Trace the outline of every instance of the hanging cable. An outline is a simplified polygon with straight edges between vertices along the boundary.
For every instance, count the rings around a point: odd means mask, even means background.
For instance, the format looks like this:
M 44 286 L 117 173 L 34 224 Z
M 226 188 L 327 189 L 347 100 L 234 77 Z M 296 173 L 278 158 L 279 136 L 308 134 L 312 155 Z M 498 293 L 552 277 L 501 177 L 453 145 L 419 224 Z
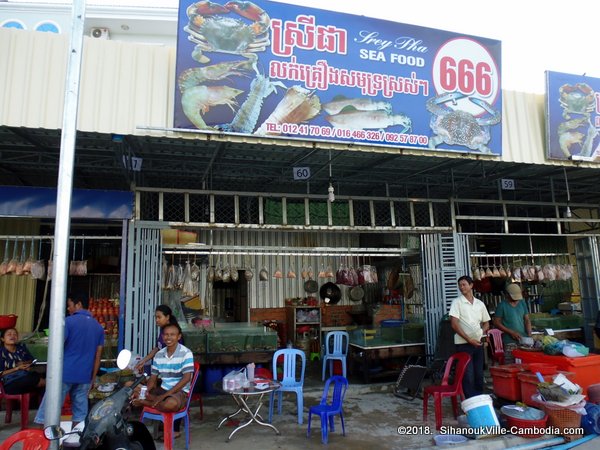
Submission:
M 328 198 L 329 202 L 333 202 L 335 201 L 335 197 L 334 188 L 332 180 L 332 175 L 331 154 L 331 150 L 329 150 L 329 179 L 328 194 Z
M 565 216 L 566 218 L 570 218 L 572 217 L 572 213 L 570 209 L 570 194 L 568 180 L 566 169 L 566 167 L 563 167 L 563 169 L 565 180 L 566 189 L 567 197 L 567 206 L 565 210 Z

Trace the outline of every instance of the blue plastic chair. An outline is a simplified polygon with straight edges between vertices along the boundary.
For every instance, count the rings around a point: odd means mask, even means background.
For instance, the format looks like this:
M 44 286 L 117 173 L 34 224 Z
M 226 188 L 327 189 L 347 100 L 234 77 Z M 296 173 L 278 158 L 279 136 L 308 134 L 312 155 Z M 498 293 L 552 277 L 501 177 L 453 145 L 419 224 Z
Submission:
M 174 422 L 178 419 L 183 419 L 185 431 L 186 445 L 185 449 L 189 449 L 190 445 L 190 423 L 189 412 L 190 402 L 192 398 L 194 388 L 200 372 L 200 365 L 198 362 L 194 362 L 194 373 L 191 381 L 190 390 L 186 404 L 180 411 L 174 412 L 162 412 L 150 407 L 144 407 L 140 419 L 143 423 L 143 419 L 157 420 L 162 421 L 164 425 L 164 448 L 167 450 L 172 450 L 174 445 Z
M 283 378 L 280 382 L 282 387 L 276 391 L 271 393 L 269 408 L 269 422 L 272 422 L 274 404 L 275 396 L 277 396 L 278 402 L 278 413 L 282 415 L 282 408 L 283 392 L 295 392 L 297 397 L 298 419 L 298 424 L 303 424 L 303 387 L 306 364 L 306 356 L 304 352 L 300 350 L 291 348 L 286 348 L 275 352 L 272 365 L 274 377 L 277 377 L 277 361 L 279 356 L 283 355 Z M 299 375 L 297 379 L 297 366 L 301 364 L 301 369 Z M 298 364 L 298 358 L 300 358 L 300 364 Z
M 347 367 L 346 362 L 349 344 L 349 334 L 344 331 L 334 331 L 332 332 L 328 332 L 325 339 L 325 354 L 323 358 L 322 373 L 322 381 L 325 381 L 325 376 L 327 363 L 329 360 L 330 372 L 330 376 L 333 376 L 333 360 L 340 360 L 342 365 L 342 373 L 343 377 L 347 377 Z
M 328 437 L 329 429 L 334 432 L 334 416 L 339 414 L 341 421 L 342 433 L 345 437 L 345 428 L 342 408 L 344 398 L 348 385 L 348 381 L 345 377 L 339 376 L 333 376 L 326 381 L 320 404 L 309 408 L 307 438 L 310 437 L 311 427 L 311 420 L 312 414 L 316 414 L 320 415 L 322 440 L 324 444 L 328 444 Z M 331 384 L 333 384 L 331 403 L 327 403 Z

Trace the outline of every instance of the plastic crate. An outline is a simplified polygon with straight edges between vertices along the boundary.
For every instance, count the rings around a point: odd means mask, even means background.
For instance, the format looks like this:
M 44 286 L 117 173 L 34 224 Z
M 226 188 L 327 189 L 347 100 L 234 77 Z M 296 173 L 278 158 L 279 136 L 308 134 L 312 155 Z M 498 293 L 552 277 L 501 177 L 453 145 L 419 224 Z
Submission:
M 522 372 L 517 375 L 517 377 L 520 383 L 521 401 L 527 405 L 539 408 L 540 406 L 537 401 L 533 400 L 532 397 L 538 393 L 537 388 L 539 381 L 536 375 L 530 372 Z M 570 381 L 574 381 L 575 373 L 559 371 L 555 374 L 549 375 L 543 375 L 544 381 L 548 382 L 552 382 L 556 374 L 563 373 Z
M 492 376 L 493 388 L 495 395 L 502 398 L 513 401 L 521 401 L 521 386 L 517 375 L 525 369 L 519 364 L 508 364 L 510 365 L 505 365 L 490 367 L 490 372 Z
M 568 372 L 574 373 L 574 378 L 570 380 L 583 388 L 583 394 L 587 394 L 587 387 L 600 382 L 600 371 L 598 368 L 600 365 L 600 355 L 596 354 L 591 354 L 587 356 L 572 358 L 564 356 L 555 356 L 547 355 L 542 352 L 531 352 L 518 350 L 513 350 L 513 356 L 520 359 L 523 364 L 540 362 L 557 366 L 558 370 Z

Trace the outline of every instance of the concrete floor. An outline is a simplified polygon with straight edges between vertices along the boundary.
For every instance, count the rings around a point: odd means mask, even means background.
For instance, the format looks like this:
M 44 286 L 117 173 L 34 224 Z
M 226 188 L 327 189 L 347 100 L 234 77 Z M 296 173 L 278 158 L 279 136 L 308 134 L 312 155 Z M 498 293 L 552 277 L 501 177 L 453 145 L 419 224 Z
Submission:
M 396 398 L 391 391 L 393 380 L 363 385 L 351 375 L 349 388 L 344 404 L 346 436 L 342 436 L 339 418 L 335 421 L 336 431 L 330 434 L 328 448 L 332 450 L 342 449 L 347 450 L 371 448 L 384 449 L 412 449 L 433 447 L 435 443 L 432 435 L 419 434 L 413 435 L 400 435 L 397 430 L 400 425 L 428 426 L 432 431 L 435 427 L 432 403 L 427 423 L 422 421 L 422 401 L 418 398 L 412 401 Z M 295 394 L 284 394 L 283 415 L 274 415 L 273 424 L 281 431 L 279 436 L 269 429 L 253 425 L 240 431 L 228 443 L 226 440 L 233 428 L 225 425 L 219 430 L 215 429 L 221 418 L 237 410 L 233 400 L 227 395 L 207 395 L 203 396 L 204 408 L 204 419 L 200 420 L 199 406 L 197 402 L 192 404 L 191 419 L 191 448 L 238 450 L 256 449 L 267 450 L 283 449 L 288 450 L 322 448 L 319 417 L 313 417 L 311 438 L 306 438 L 308 407 L 319 403 L 323 385 L 320 379 L 320 366 L 318 362 L 309 364 L 304 392 L 304 424 L 297 425 Z M 510 448 L 524 443 L 528 444 L 550 438 L 528 439 L 512 436 L 505 436 L 470 441 L 465 445 L 452 447 L 487 450 Z M 0 415 L 0 442 L 19 429 L 19 415 L 13 415 L 13 424 L 4 424 L 3 411 Z M 453 419 L 449 399 L 444 401 L 444 425 L 458 426 L 457 420 Z M 576 447 L 581 450 L 598 449 L 600 438 Z M 176 439 L 175 449 L 185 449 L 185 438 Z M 262 409 L 263 417 L 268 416 L 268 400 L 265 395 Z M 157 449 L 163 450 L 162 442 L 157 442 Z M 31 410 L 31 419 L 35 413 Z

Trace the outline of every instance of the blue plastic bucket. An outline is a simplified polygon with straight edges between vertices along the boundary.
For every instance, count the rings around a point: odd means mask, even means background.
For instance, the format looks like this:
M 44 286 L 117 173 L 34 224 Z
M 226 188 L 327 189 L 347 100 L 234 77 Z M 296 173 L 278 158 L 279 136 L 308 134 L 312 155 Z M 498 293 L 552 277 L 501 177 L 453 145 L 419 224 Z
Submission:
M 204 366 L 205 373 L 203 387 L 205 393 L 210 394 L 214 394 L 219 392 L 213 387 L 214 383 L 221 381 L 224 375 L 223 370 L 220 366 Z
M 464 400 L 461 404 L 463 411 L 466 413 L 468 422 L 470 427 L 474 428 L 500 426 L 497 416 L 493 407 L 493 401 L 489 395 L 478 395 Z

